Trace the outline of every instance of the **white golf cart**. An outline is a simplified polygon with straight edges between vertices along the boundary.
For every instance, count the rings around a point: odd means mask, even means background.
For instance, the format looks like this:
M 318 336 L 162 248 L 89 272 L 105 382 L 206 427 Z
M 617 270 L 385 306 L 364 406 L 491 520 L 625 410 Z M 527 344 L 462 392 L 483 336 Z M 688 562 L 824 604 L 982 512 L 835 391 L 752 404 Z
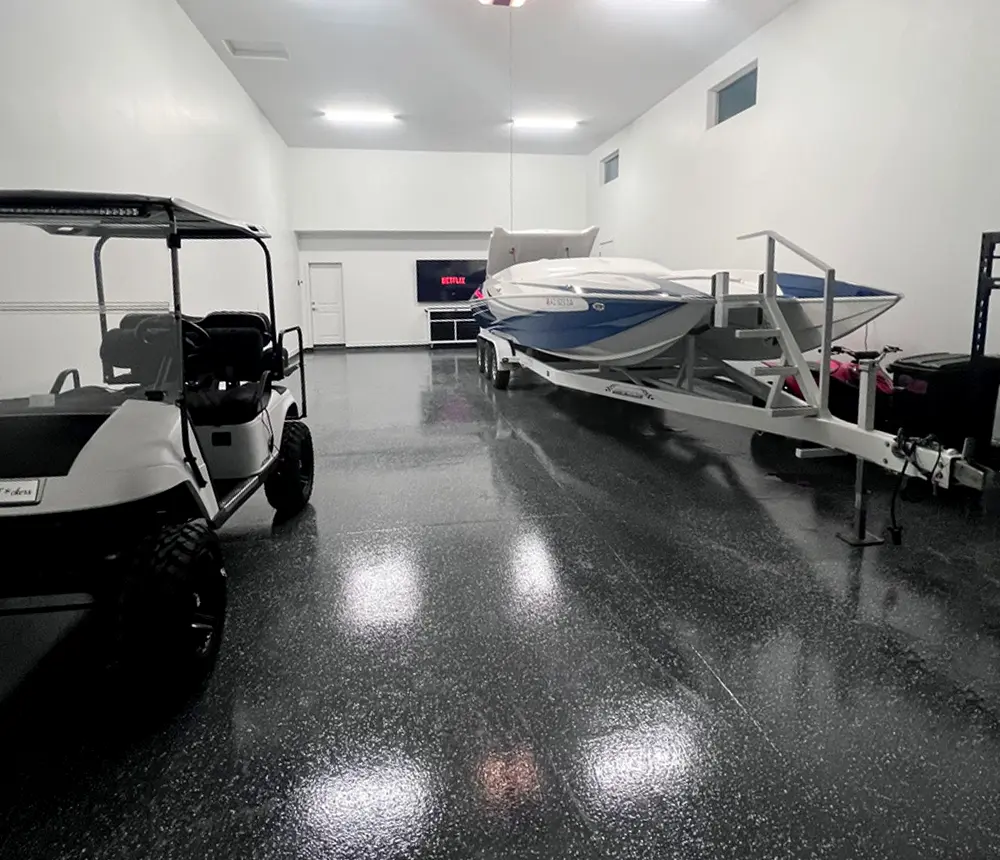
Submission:
M 0 582 L 0 616 L 95 607 L 113 622 L 119 663 L 163 684 L 189 686 L 206 678 L 220 646 L 226 607 L 226 575 L 216 531 L 261 487 L 280 518 L 290 517 L 307 505 L 313 486 L 313 447 L 307 425 L 301 328 L 277 331 L 271 260 L 263 228 L 218 216 L 178 200 L 114 194 L 0 191 L 0 253 L 7 264 L 0 278 L 0 347 L 5 365 L 0 373 L 0 536 L 5 556 Z M 269 313 L 220 311 L 197 318 L 182 315 L 179 261 L 181 247 L 197 240 L 241 240 L 256 243 L 264 252 Z M 136 277 L 143 251 L 131 243 L 111 243 L 125 255 L 105 260 L 108 241 L 121 238 L 161 239 L 169 250 L 170 278 L 161 280 L 161 296 L 154 296 L 155 275 Z M 76 300 L 74 264 L 94 261 L 97 302 Z M 106 294 L 105 275 L 130 270 L 125 301 L 114 301 Z M 302 392 L 298 401 L 281 382 L 297 369 Z M 296 337 L 297 354 L 291 362 L 284 342 L 287 335 Z

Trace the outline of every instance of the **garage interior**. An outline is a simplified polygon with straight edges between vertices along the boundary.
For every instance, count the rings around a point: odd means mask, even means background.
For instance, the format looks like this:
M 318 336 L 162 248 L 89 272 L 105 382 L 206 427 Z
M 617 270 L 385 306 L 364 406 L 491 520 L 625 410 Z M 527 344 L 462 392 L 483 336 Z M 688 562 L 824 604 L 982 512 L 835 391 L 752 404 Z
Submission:
M 1000 831 L 1000 547 L 992 480 L 996 390 L 968 389 L 961 408 L 991 420 L 957 462 L 988 478 L 978 490 L 868 465 L 864 513 L 882 544 L 856 548 L 843 540 L 858 514 L 855 458 L 806 456 L 794 439 L 555 385 L 522 367 L 500 388 L 482 373 L 467 301 L 419 301 L 419 263 L 487 261 L 492 230 L 600 230 L 592 255 L 644 259 L 675 269 L 762 270 L 763 244 L 737 237 L 771 229 L 836 265 L 836 278 L 903 296 L 898 305 L 837 343 L 856 351 L 900 347 L 900 357 L 1000 352 L 983 308 L 985 235 L 1000 228 L 991 131 L 1000 126 L 991 62 L 1000 6 L 979 0 L 532 0 L 502 9 L 478 0 L 6 0 L 0 32 L 0 187 L 166 195 L 268 228 L 279 327 L 302 326 L 315 473 L 310 503 L 298 516 L 282 521 L 258 492 L 219 530 L 229 591 L 222 650 L 204 686 L 173 708 L 150 707 L 106 660 L 103 624 L 92 610 L 0 613 L 0 858 L 641 857 L 991 857 Z M 185 313 L 268 309 L 257 256 L 239 248 L 195 248 L 183 257 Z M 0 234 L 0 310 L 77 274 L 71 266 Z M 167 255 L 161 248 L 113 258 L 112 273 L 141 296 Z M 8 541 L 6 568 L 23 576 L 38 548 Z M 9 355 L 2 377 L 32 373 Z M 28 334 L 58 353 L 59 336 Z M 778 264 L 807 272 L 782 248 Z

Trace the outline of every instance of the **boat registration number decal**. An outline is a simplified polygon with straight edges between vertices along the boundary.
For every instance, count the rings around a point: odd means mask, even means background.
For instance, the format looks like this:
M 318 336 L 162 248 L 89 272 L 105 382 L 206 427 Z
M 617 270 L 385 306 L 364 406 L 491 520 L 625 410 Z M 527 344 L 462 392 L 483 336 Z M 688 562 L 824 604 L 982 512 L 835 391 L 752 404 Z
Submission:
M 545 310 L 556 313 L 563 312 L 576 312 L 589 310 L 590 306 L 589 302 L 581 297 L 569 296 L 546 296 L 542 301 L 542 306 Z M 538 309 L 537 303 L 534 308 Z
M 35 504 L 40 500 L 40 480 L 10 480 L 0 481 L 0 506 Z

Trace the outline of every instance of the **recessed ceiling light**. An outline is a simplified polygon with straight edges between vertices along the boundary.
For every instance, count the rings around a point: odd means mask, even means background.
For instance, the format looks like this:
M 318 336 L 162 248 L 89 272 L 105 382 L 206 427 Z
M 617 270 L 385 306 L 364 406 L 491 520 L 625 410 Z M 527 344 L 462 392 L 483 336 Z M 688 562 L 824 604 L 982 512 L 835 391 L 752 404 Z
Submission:
M 244 41 L 229 39 L 225 39 L 224 44 L 231 55 L 238 58 L 249 59 L 288 60 L 290 55 L 284 45 L 278 42 L 254 41 Z
M 575 129 L 579 124 L 579 120 L 556 118 L 528 117 L 513 118 L 512 125 L 517 129 L 551 131 L 569 131 Z
M 516 8 L 523 6 L 526 0 L 478 0 L 481 4 Z
M 399 118 L 390 111 L 347 109 L 333 109 L 323 111 L 324 118 L 331 122 L 342 124 L 370 125 L 391 124 Z

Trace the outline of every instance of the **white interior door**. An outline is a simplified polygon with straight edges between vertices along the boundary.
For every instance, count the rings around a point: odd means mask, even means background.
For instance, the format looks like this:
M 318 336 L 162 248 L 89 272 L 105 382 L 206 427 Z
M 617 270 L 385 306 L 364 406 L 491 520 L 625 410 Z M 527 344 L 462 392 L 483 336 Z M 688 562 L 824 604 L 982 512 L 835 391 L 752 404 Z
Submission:
M 346 343 L 343 304 L 343 278 L 342 265 L 338 263 L 310 263 L 309 268 L 309 282 L 311 305 L 313 338 L 315 345 L 342 345 Z

